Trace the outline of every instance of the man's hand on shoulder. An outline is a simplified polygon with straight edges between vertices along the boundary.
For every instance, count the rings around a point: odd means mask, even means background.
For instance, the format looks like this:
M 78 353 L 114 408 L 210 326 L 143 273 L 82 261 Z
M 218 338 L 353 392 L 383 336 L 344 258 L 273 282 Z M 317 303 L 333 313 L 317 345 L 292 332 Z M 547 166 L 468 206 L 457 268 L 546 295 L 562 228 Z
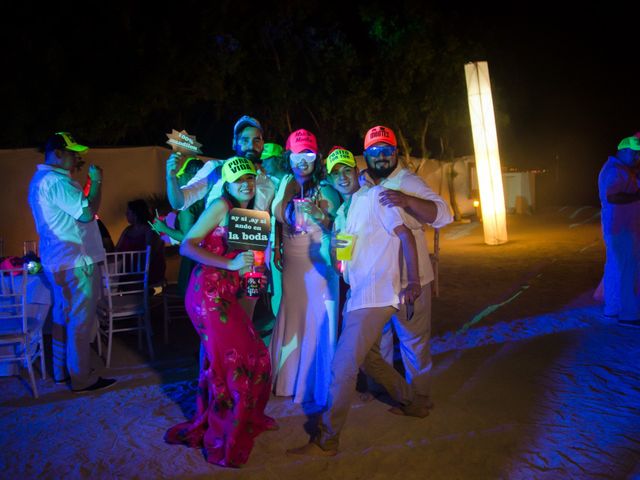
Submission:
M 382 206 L 391 207 L 397 207 L 405 209 L 409 206 L 409 200 L 408 195 L 400 191 L 388 189 L 384 189 L 379 195 L 379 201 Z

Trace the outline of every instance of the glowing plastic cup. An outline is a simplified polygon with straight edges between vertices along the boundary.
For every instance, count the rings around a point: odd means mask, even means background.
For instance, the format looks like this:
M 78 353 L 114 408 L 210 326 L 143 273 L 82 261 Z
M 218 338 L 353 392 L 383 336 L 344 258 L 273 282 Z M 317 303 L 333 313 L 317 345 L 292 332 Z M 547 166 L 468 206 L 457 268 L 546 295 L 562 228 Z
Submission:
M 306 232 L 308 227 L 307 222 L 306 215 L 304 209 L 305 204 L 311 200 L 304 198 L 294 198 L 293 201 L 294 203 L 295 221 L 294 227 L 296 232 Z
M 336 235 L 336 239 L 346 241 L 349 243 L 344 247 L 336 248 L 336 259 L 342 261 L 348 261 L 352 259 L 353 247 L 356 239 L 355 235 L 342 232 L 337 234 Z

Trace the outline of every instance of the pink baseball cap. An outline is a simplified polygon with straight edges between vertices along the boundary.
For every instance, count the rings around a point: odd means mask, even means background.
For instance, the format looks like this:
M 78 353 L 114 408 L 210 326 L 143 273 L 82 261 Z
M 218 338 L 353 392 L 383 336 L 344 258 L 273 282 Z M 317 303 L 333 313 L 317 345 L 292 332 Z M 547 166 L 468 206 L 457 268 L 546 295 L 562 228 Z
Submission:
M 317 141 L 315 135 L 309 131 L 304 129 L 298 129 L 290 134 L 286 142 L 285 149 L 289 150 L 293 153 L 300 153 L 307 149 L 317 154 L 318 150 Z

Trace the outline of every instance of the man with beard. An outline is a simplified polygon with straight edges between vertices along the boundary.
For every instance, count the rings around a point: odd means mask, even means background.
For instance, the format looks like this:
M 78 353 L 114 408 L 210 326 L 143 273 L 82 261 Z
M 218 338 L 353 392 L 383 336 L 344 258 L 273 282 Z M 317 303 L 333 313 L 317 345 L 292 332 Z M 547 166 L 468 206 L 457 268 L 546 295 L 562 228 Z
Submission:
M 397 154 L 397 142 L 393 130 L 383 126 L 375 126 L 367 132 L 364 142 L 364 156 L 368 168 L 360 175 L 360 182 L 369 185 L 380 185 L 386 189 L 380 194 L 380 205 L 387 207 L 399 207 L 407 214 L 405 224 L 412 230 L 417 246 L 421 292 L 412 309 L 405 306 L 398 311 L 391 322 L 398 338 L 407 380 L 412 386 L 417 394 L 416 402 L 428 407 L 433 407 L 430 397 L 431 371 L 432 366 L 430 350 L 431 310 L 431 286 L 434 276 L 425 235 L 423 231 L 423 225 L 428 224 L 435 228 L 442 228 L 453 220 L 449 207 L 443 199 L 429 188 L 420 177 L 399 165 Z M 392 344 L 391 333 L 387 328 L 381 344 Z M 406 267 L 402 273 L 402 288 L 407 288 Z M 401 415 L 405 414 L 401 408 L 393 408 L 392 412 Z
M 170 204 L 173 208 L 181 210 L 187 208 L 197 201 L 206 197 L 205 208 L 214 200 L 220 197 L 222 193 L 221 167 L 225 160 L 210 160 L 200 169 L 187 185 L 180 187 L 176 177 L 181 159 L 181 153 L 174 152 L 169 157 L 166 164 L 167 192 Z M 272 180 L 263 171 L 260 159 L 264 148 L 263 131 L 261 125 L 255 118 L 245 115 L 238 120 L 234 127 L 233 147 L 235 155 L 246 158 L 252 161 L 257 168 L 256 184 L 255 209 L 268 211 L 275 192 L 275 186 Z
M 351 152 L 340 147 L 334 147 L 327 157 L 327 170 L 330 183 L 343 196 L 344 202 L 338 210 L 334 224 L 335 234 L 347 234 L 352 237 L 352 256 L 344 264 L 344 278 L 350 289 L 344 312 L 343 326 L 331 367 L 331 380 L 328 405 L 318 422 L 318 432 L 307 445 L 288 450 L 289 454 L 331 456 L 337 453 L 340 433 L 345 423 L 355 391 L 357 374 L 360 366 L 386 389 L 404 414 L 421 418 L 427 416 L 429 408 L 419 403 L 415 392 L 405 379 L 381 357 L 379 345 L 382 329 L 403 304 L 412 306 L 422 293 L 419 280 L 418 257 L 415 239 L 410 229 L 404 223 L 407 215 L 401 208 L 379 208 L 378 198 L 384 187 L 376 185 L 359 186 L 356 162 Z M 404 263 L 408 281 L 406 288 L 401 288 L 401 270 Z M 335 242 L 337 248 L 345 246 L 337 235 Z

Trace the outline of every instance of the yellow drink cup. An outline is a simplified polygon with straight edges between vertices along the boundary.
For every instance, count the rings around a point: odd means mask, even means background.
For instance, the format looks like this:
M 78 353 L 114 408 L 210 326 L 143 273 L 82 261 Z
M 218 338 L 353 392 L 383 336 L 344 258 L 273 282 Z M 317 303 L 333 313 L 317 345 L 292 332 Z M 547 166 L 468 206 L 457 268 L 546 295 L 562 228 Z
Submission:
M 336 234 L 336 239 L 346 241 L 348 242 L 347 246 L 338 248 L 336 248 L 336 259 L 342 261 L 348 261 L 352 259 L 353 247 L 356 239 L 355 235 L 350 234 L 342 232 Z

